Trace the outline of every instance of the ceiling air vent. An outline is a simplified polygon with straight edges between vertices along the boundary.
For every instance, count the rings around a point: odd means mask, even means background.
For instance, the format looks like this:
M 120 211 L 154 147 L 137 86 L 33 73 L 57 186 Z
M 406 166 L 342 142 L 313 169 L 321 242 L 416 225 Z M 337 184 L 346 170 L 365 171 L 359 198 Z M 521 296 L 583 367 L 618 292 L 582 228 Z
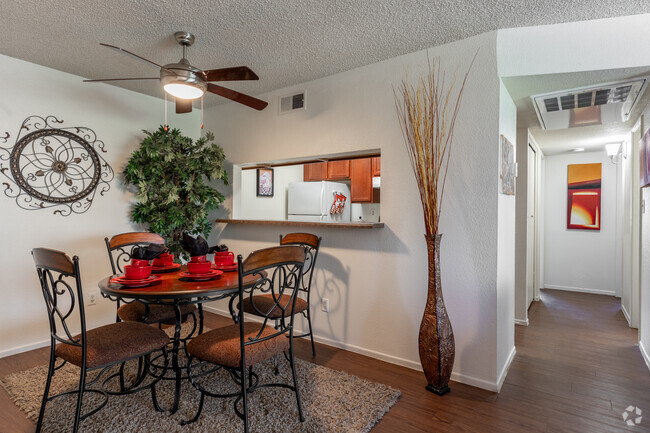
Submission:
M 285 96 L 280 98 L 280 114 L 302 109 L 305 109 L 305 92 L 302 92 L 287 96 Z
M 649 77 L 645 77 L 633 80 L 615 83 L 609 83 L 563 91 L 531 96 L 538 118 L 543 129 L 550 130 L 611 123 L 623 122 L 628 120 L 631 113 L 646 87 Z

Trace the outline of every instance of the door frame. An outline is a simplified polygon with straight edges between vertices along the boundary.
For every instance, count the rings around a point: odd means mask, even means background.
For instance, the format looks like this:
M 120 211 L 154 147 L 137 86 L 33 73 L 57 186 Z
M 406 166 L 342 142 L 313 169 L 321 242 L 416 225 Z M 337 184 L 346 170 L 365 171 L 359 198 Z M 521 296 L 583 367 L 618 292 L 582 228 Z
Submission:
M 541 229 L 540 216 L 544 213 L 541 205 L 542 185 L 542 162 L 544 154 L 529 131 L 527 133 L 527 152 L 529 147 L 535 154 L 535 174 L 533 186 L 527 185 L 528 193 L 532 191 L 534 195 L 532 213 L 528 206 L 526 215 L 527 221 L 531 214 L 534 215 L 534 226 L 533 224 L 534 235 L 532 236 L 534 244 L 531 249 L 527 247 L 527 251 L 533 251 L 534 253 L 532 270 L 526 269 L 526 298 L 528 304 L 528 278 L 532 275 L 534 279 L 533 284 L 533 295 L 532 301 L 540 301 L 540 289 L 543 284 L 543 277 L 541 273 L 543 259 L 543 255 L 541 249 Z M 528 231 L 528 224 L 526 224 L 527 229 Z

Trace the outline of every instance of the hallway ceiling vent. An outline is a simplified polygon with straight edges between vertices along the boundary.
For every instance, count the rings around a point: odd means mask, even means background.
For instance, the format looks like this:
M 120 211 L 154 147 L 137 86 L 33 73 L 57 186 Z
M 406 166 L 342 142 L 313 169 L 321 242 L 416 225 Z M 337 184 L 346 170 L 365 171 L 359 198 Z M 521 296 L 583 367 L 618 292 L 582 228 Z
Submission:
M 603 124 L 624 122 L 628 120 L 631 113 L 644 91 L 650 77 L 645 77 L 638 79 L 614 83 L 609 83 L 531 96 L 542 129 L 552 130 Z

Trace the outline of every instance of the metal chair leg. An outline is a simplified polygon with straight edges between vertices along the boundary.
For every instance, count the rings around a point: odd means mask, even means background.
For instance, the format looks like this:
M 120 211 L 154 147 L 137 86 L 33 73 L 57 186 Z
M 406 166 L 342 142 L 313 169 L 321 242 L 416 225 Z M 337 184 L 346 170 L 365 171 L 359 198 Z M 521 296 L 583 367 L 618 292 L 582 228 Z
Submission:
M 293 348 L 293 344 L 291 344 L 289 349 L 290 353 L 290 364 L 291 366 L 295 392 L 296 396 L 299 414 L 299 418 L 302 423 L 305 419 L 303 414 L 298 385 L 298 383 L 295 368 L 295 360 Z
M 242 396 L 244 428 L 244 433 L 249 433 L 248 418 L 247 395 L 246 367 L 242 362 L 241 371 L 241 382 Z
M 44 415 L 46 405 L 47 401 L 52 378 L 54 371 L 55 362 L 54 343 L 52 343 L 51 347 L 50 356 L 50 360 L 48 368 L 48 373 L 43 397 L 36 429 L 36 433 L 40 433 L 42 426 Z
M 73 431 L 74 433 L 78 432 L 80 422 L 83 393 L 85 387 L 86 373 L 86 367 L 84 364 L 81 368 L 78 394 Z

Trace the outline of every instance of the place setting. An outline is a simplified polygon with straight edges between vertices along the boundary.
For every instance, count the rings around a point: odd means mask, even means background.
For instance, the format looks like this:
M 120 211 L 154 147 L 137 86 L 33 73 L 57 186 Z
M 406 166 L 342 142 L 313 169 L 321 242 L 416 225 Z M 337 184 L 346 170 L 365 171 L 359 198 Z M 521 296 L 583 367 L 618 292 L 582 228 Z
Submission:
M 200 235 L 195 238 L 183 232 L 183 237 L 181 241 L 181 245 L 190 255 L 190 261 L 186 264 L 187 271 L 180 272 L 179 275 L 183 280 L 196 281 L 206 281 L 218 278 L 223 274 L 222 270 L 212 269 L 212 262 L 207 260 L 207 254 L 215 249 L 220 247 L 209 247 L 207 241 Z
M 166 248 L 162 245 L 152 244 L 145 247 L 134 247 L 131 253 L 131 260 L 130 264 L 124 266 L 124 275 L 111 278 L 110 282 L 120 284 L 129 288 L 146 287 L 158 283 L 161 278 L 159 275 L 152 275 L 154 267 L 149 262 L 155 260 L 163 254 L 166 254 Z M 173 256 L 170 257 L 173 261 Z

